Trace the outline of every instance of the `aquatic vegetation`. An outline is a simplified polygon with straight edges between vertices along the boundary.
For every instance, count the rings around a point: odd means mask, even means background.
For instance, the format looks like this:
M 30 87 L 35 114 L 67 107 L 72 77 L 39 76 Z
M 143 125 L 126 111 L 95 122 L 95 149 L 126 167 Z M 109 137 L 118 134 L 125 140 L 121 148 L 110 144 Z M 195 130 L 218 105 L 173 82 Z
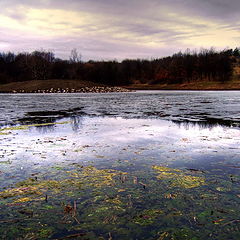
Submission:
M 18 203 L 27 202 L 31 201 L 32 199 L 28 197 L 23 197 L 25 198 L 20 198 L 14 201 L 14 203 Z
M 225 187 L 217 187 L 216 190 L 220 192 L 225 192 L 230 191 L 230 189 Z
M 5 161 L 0 161 L 0 164 L 11 164 L 11 161 L 9 160 Z
M 134 218 L 133 217 L 133 222 L 140 225 L 144 226 L 148 225 L 153 224 L 156 219 L 161 215 L 163 214 L 163 211 L 158 209 L 148 209 L 141 212 L 141 213 Z
M 205 179 L 202 177 L 198 177 L 189 175 L 185 175 L 181 174 L 175 179 L 173 179 L 171 186 L 174 186 L 186 188 L 193 188 L 201 186 L 205 184 Z
M 0 132 L 0 136 L 3 135 L 9 135 L 11 133 L 9 132 Z M 0 129 L 0 131 L 1 131 L 1 130 Z
M 17 196 L 28 195 L 40 195 L 42 194 L 37 187 L 28 186 L 26 187 L 22 187 L 10 189 L 5 190 L 1 192 L 0 193 L 0 198 L 9 198 Z
M 63 121 L 65 122 L 60 122 L 46 123 L 32 124 L 26 125 L 22 125 L 9 127 L 1 128 L 0 130 L 0 134 L 7 134 L 9 133 L 4 133 L 4 131 L 8 131 L 21 130 L 26 130 L 30 128 L 31 127 L 49 126 L 59 124 L 66 124 L 70 122 L 68 121 Z
M 200 176 L 194 176 L 187 174 L 186 174 L 182 171 L 178 169 L 169 168 L 167 167 L 153 165 L 152 168 L 158 172 L 157 179 L 162 180 L 163 180 L 167 179 L 170 184 L 171 187 L 180 187 L 188 189 L 189 188 L 193 188 L 205 185 L 205 178 Z
M 43 228 L 45 229 L 40 229 L 38 232 L 38 237 L 41 238 L 48 238 L 53 233 L 53 229 L 51 228 Z
M 158 171 L 159 172 L 181 172 L 181 170 L 177 169 L 175 169 L 167 167 L 154 165 L 152 167 L 153 169 Z
M 177 177 L 179 172 L 181 172 L 181 170 L 177 169 L 170 168 L 168 167 L 154 165 L 151 167 L 159 173 L 157 177 L 157 179 L 162 180 L 160 179 L 172 178 Z
M 114 177 L 118 175 L 122 175 L 126 173 L 110 169 L 98 169 L 92 166 L 87 166 L 77 170 L 67 171 L 66 172 L 63 169 L 63 174 L 65 173 L 65 178 L 61 180 L 45 180 L 30 178 L 23 181 L 17 183 L 15 188 L 8 189 L 0 192 L 0 198 L 9 198 L 23 196 L 23 195 L 30 196 L 30 195 L 33 197 L 27 197 L 16 199 L 15 198 L 14 202 L 24 202 L 28 201 L 39 200 L 38 196 L 43 195 L 49 192 L 56 194 L 61 193 L 70 196 L 74 195 L 71 191 L 78 189 L 86 188 L 97 189 L 102 187 L 113 186 L 114 184 Z M 118 197 L 114 199 L 107 199 L 106 202 L 111 202 L 116 204 L 120 204 Z
M 120 198 L 118 194 L 117 197 L 113 198 L 109 198 L 105 200 L 105 202 L 110 203 L 117 205 L 121 205 L 122 204 L 122 200 L 121 202 Z
M 100 139 L 96 130 L 102 134 L 103 130 L 91 125 L 91 130 L 75 132 L 71 135 L 66 132 L 73 127 L 69 123 L 59 135 L 52 132 L 39 133 L 36 138 L 35 133 L 42 129 L 32 128 L 31 131 L 3 137 L 3 143 L 0 150 L 1 179 L 0 200 L 1 219 L 0 224 L 0 236 L 4 239 L 90 239 L 119 239 L 123 240 L 136 239 L 176 240 L 225 239 L 240 239 L 239 232 L 239 206 L 240 202 L 238 160 L 238 149 L 233 151 L 232 158 L 223 156 L 220 161 L 214 157 L 220 153 L 210 153 L 208 157 L 205 153 L 206 146 L 193 153 L 198 156 L 192 156 L 190 151 L 194 140 L 189 136 L 185 135 L 178 137 L 180 145 L 166 145 L 161 141 L 157 140 L 148 144 L 144 141 L 139 141 L 139 131 L 135 138 L 136 142 L 123 143 L 115 142 L 110 139 Z M 204 155 L 204 160 L 211 160 L 211 168 L 196 158 Z M 92 136 L 97 138 L 93 144 Z M 189 141 L 180 141 L 186 137 Z M 178 156 L 178 149 L 182 154 Z M 224 167 L 226 163 L 231 167 Z M 25 136 L 24 141 L 20 138 Z
M 169 233 L 167 232 L 163 232 L 163 234 L 162 232 L 157 240 L 162 240 L 166 239 L 169 235 Z
M 0 129 L 0 132 L 5 131 L 20 130 L 24 130 L 28 129 L 28 126 L 26 125 L 20 125 L 18 126 L 8 127 Z
M 114 177 L 124 175 L 128 174 L 127 173 L 111 169 L 98 169 L 92 166 L 88 166 L 79 169 L 76 171 L 70 171 L 68 172 L 69 176 L 70 176 L 75 179 L 78 179 L 78 181 L 83 182 L 85 187 L 89 186 L 97 188 L 99 188 L 103 186 L 113 186 L 115 181 L 114 182 Z

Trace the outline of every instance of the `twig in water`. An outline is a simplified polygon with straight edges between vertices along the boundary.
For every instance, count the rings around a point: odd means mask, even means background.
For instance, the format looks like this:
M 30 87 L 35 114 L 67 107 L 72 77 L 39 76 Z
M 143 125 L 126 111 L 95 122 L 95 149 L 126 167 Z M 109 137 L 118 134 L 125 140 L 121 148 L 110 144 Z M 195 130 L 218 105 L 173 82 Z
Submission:
M 233 220 L 222 225 L 223 226 L 236 222 L 240 222 L 240 220 L 236 219 L 237 220 Z
M 111 233 L 111 232 L 108 233 L 109 237 L 108 240 L 112 240 L 113 239 Z
M 144 190 L 145 189 L 147 185 L 141 182 L 138 183 L 143 186 Z

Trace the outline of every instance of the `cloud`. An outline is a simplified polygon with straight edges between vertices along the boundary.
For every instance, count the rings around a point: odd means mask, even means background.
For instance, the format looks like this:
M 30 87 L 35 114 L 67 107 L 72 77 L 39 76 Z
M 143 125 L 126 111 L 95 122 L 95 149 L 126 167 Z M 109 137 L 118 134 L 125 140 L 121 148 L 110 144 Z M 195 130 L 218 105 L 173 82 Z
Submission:
M 78 48 L 86 60 L 90 58 L 99 59 L 118 59 L 136 57 L 154 57 L 167 55 L 182 49 L 216 46 L 220 48 L 235 47 L 238 43 L 240 36 L 240 18 L 238 12 L 240 5 L 239 0 L 232 0 L 231 3 L 221 0 L 170 0 L 166 1 L 160 0 L 82 0 L 40 0 L 36 1 L 26 0 L 0 0 L 0 27 L 1 39 L 0 50 L 29 51 L 39 48 L 54 49 L 57 56 L 67 58 L 72 48 Z

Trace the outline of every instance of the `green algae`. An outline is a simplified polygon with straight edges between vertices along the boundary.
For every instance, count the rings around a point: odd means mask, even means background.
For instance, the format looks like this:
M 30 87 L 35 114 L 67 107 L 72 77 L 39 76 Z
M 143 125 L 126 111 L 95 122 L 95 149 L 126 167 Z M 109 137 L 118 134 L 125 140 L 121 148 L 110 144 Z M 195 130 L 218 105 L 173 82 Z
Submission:
M 53 232 L 53 229 L 51 228 L 45 228 L 38 231 L 38 237 L 41 238 L 47 238 L 51 236 Z
M 134 218 L 133 217 L 133 222 L 142 226 L 150 225 L 154 223 L 154 222 L 159 216 L 163 214 L 163 211 L 158 209 L 148 209 L 141 212 L 141 213 Z
M 168 180 L 168 183 L 169 181 L 171 187 L 179 187 L 187 189 L 198 187 L 204 185 L 205 185 L 205 178 L 201 176 L 194 176 L 184 173 L 184 171 L 167 167 L 153 165 L 152 168 L 157 171 L 158 175 L 157 174 L 157 179 L 162 180 Z
M 9 160 L 5 161 L 0 161 L 0 164 L 9 164 L 13 163 Z
M 163 166 L 153 165 L 152 167 L 153 169 L 158 171 L 159 172 L 181 172 L 181 170 L 177 169 L 175 169 Z
M 220 192 L 226 192 L 230 191 L 230 189 L 225 187 L 216 187 L 216 190 Z
M 213 209 L 216 201 L 210 202 L 210 198 L 216 197 L 216 194 L 225 194 L 225 192 L 217 192 L 216 189 L 220 184 L 212 186 L 212 192 L 207 193 L 196 187 L 204 185 L 205 179 L 199 174 L 190 174 L 186 171 L 177 169 L 157 167 L 147 175 L 145 171 L 136 171 L 128 174 L 122 171 L 91 166 L 73 165 L 75 166 L 67 169 L 59 165 L 50 169 L 48 174 L 34 178 L 33 177 L 17 183 L 14 187 L 3 191 L 0 195 L 5 191 L 9 191 L 10 195 L 2 199 L 8 199 L 9 206 L 13 206 L 20 210 L 24 207 L 29 206 L 33 209 L 32 217 L 27 215 L 29 230 L 20 230 L 15 234 L 20 236 L 20 232 L 25 238 L 46 239 L 51 238 L 55 239 L 55 233 L 63 231 L 61 236 L 73 236 L 76 231 L 85 230 L 91 240 L 100 238 L 109 239 L 109 231 L 113 239 L 143 239 L 146 235 L 146 239 L 156 239 L 171 240 L 188 239 L 197 240 L 207 236 L 197 230 L 202 225 L 208 230 L 220 225 L 227 229 L 226 223 L 238 218 L 237 211 L 233 212 L 234 206 L 228 208 L 229 215 L 227 220 L 226 214 L 212 213 L 211 206 Z M 221 206 L 230 201 L 228 195 L 219 199 Z M 155 171 L 159 174 L 166 173 L 174 173 L 174 175 L 166 175 L 157 179 Z M 36 222 L 51 222 L 51 225 L 40 225 Z M 145 189 L 138 183 L 141 181 L 147 184 Z M 216 237 L 223 230 L 214 230 Z M 64 211 L 65 206 L 69 206 L 69 214 Z M 74 202 L 76 202 L 76 211 L 74 211 Z M 199 178 L 203 178 L 204 182 L 200 182 Z M 53 227 L 48 232 L 48 226 Z M 190 231 L 189 227 L 190 222 L 192 226 Z M 15 225 L 21 227 L 20 223 Z M 223 237 L 228 236 L 227 232 Z M 2 230 L 0 226 L 0 235 Z
M 11 132 L 0 132 L 0 136 L 3 135 L 9 135 L 10 133 Z M 1 131 L 1 128 L 0 130 Z
M 24 130 L 28 129 L 29 126 L 27 125 L 19 125 L 21 126 L 8 127 L 0 129 L 0 132 L 7 131 L 20 130 Z
M 30 128 L 30 127 L 34 127 L 49 126 L 59 124 L 67 124 L 71 122 L 67 121 L 65 121 L 63 122 L 46 123 L 36 124 L 22 125 L 10 127 L 1 128 L 0 131 L 0 135 L 2 132 L 2 135 L 7 133 L 4 133 L 4 131 L 9 131 L 22 130 L 26 130 Z
M 0 198 L 7 199 L 5 198 L 10 198 L 18 196 L 29 195 L 40 195 L 42 194 L 37 187 L 28 186 L 26 187 L 19 187 L 11 189 L 3 190 L 5 191 L 0 192 Z
M 172 180 L 172 182 L 171 186 L 181 187 L 186 189 L 198 187 L 204 185 L 205 185 L 205 178 L 196 176 L 186 175 L 180 174 L 177 178 Z
M 107 186 L 114 186 L 115 182 L 114 178 L 117 176 L 124 175 L 128 174 L 127 173 L 111 169 L 98 169 L 92 166 L 88 166 L 79 169 L 76 171 L 68 171 L 69 176 L 80 181 L 84 182 L 84 186 L 87 187 L 102 188 L 100 187 Z
M 0 193 L 0 198 L 6 199 L 14 197 L 19 197 L 18 199 L 14 199 L 15 203 L 39 200 L 39 195 L 44 195 L 48 193 L 55 194 L 59 194 L 61 193 L 70 196 L 74 196 L 74 192 L 78 189 L 89 188 L 93 190 L 109 186 L 114 186 L 115 178 L 116 176 L 126 174 L 126 173 L 110 169 L 98 169 L 92 166 L 86 166 L 88 167 L 81 168 L 77 170 L 67 171 L 63 171 L 65 174 L 65 178 L 61 180 L 53 179 L 45 180 L 30 178 L 20 182 L 18 182 L 14 188 L 7 189 L 1 192 Z M 121 200 L 117 199 L 109 199 L 105 201 L 115 203 Z

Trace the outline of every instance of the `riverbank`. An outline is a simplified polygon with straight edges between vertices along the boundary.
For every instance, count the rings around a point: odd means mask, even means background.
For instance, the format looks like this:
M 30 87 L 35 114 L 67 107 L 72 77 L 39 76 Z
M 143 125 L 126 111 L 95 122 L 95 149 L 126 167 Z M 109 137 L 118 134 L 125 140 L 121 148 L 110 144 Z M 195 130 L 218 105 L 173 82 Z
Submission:
M 195 91 L 204 90 L 209 90 L 213 91 L 222 90 L 240 90 L 240 80 L 236 79 L 225 83 L 209 81 L 200 81 L 188 83 L 178 84 L 136 84 L 128 85 L 121 87 L 117 87 L 109 86 L 102 84 L 92 82 L 79 80 L 59 80 L 39 80 L 19 82 L 15 82 L 7 84 L 0 85 L 0 92 L 3 93 L 97 93 L 120 92 L 126 92 L 138 90 L 197 90 Z
M 0 92 L 3 93 L 96 93 L 119 92 L 128 92 L 132 90 L 120 87 L 107 86 L 103 84 L 97 84 L 92 82 L 79 80 L 35 80 L 33 81 L 15 82 L 7 84 L 0 85 Z
M 148 84 L 133 84 L 125 87 L 130 90 L 197 90 L 211 90 L 215 91 L 222 90 L 240 90 L 240 80 L 235 80 L 233 81 L 225 82 L 225 83 L 209 81 L 201 81 L 188 83 L 178 84 L 156 84 L 152 85 Z

